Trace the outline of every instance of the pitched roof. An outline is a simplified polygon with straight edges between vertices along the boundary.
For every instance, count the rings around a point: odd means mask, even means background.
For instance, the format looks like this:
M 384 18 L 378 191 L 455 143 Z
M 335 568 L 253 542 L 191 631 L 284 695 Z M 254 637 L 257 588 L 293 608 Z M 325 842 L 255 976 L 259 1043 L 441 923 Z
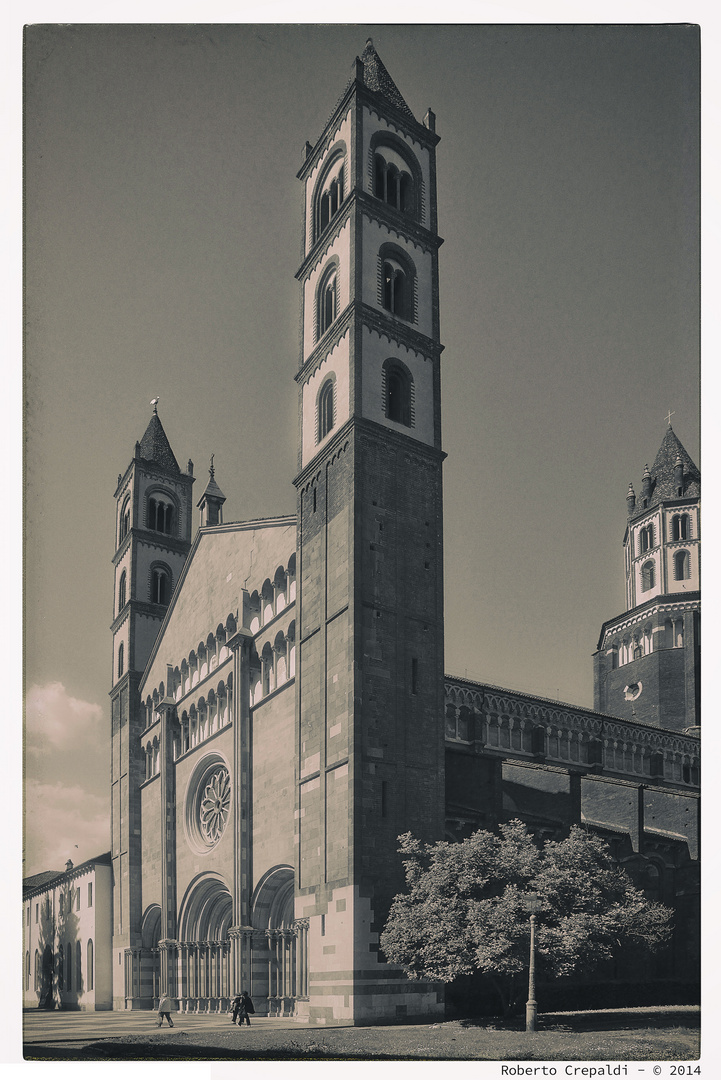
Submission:
M 369 37 L 360 58 L 364 65 L 363 78 L 364 83 L 368 88 L 384 97 L 394 106 L 408 115 L 411 119 L 415 119 L 412 112 L 406 103 L 381 60 L 370 38 Z
M 650 469 L 647 464 L 644 470 L 644 478 L 651 477 L 651 490 L 647 505 L 643 506 L 642 502 L 637 503 L 631 517 L 635 517 L 662 502 L 679 498 L 700 498 L 700 472 L 669 424 L 653 465 Z M 679 496 L 675 481 L 675 467 L 679 459 L 683 465 L 683 493 Z M 628 493 L 632 495 L 632 487 Z
M 416 120 L 412 112 L 406 103 L 384 65 L 380 59 L 371 39 L 369 38 L 359 59 L 363 62 L 363 83 L 369 89 L 383 97 L 391 104 L 413 120 Z M 326 122 L 326 127 L 354 80 L 355 75 L 345 86 Z
M 144 460 L 155 463 L 172 472 L 180 473 L 179 467 L 168 440 L 157 412 L 154 412 L 140 443 L 140 455 Z
M 34 890 L 47 884 L 62 875 L 62 871 L 44 871 L 23 879 L 22 883 L 23 893 Z

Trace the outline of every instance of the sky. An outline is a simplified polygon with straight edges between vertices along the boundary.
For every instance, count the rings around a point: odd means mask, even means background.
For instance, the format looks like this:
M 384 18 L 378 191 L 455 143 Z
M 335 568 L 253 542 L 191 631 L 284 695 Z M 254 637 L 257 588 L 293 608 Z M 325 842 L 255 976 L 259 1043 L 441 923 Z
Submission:
M 228 521 L 295 512 L 299 287 L 294 275 L 301 262 L 301 149 L 316 142 L 369 35 L 417 120 L 431 107 L 437 116 L 442 368 L 447 672 L 588 707 L 593 705 L 592 657 L 602 623 L 624 608 L 622 549 L 628 483 L 638 491 L 645 462 L 651 465 L 666 429 L 666 414 L 692 458 L 699 464 L 698 37 L 689 26 L 473 25 L 51 25 L 29 30 L 25 56 L 25 562 L 26 824 L 25 875 L 91 857 L 109 849 L 109 715 L 115 488 L 160 396 L 159 414 L 181 467 L 192 457 L 200 497 L 212 453 Z

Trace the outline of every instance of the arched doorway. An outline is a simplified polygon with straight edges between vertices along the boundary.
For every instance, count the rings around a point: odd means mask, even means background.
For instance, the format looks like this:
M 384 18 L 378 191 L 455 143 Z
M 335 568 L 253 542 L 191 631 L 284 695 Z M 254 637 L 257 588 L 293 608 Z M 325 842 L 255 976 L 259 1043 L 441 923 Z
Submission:
M 230 950 L 228 933 L 232 920 L 232 899 L 227 885 L 219 875 L 209 873 L 200 876 L 191 883 L 181 905 L 178 924 L 177 995 L 180 1010 L 192 1012 L 220 1012 L 228 1009 L 231 994 L 230 977 Z
M 140 993 L 142 1007 L 156 1009 L 158 1004 L 160 987 L 160 976 L 159 943 L 161 931 L 161 913 L 160 908 L 156 903 L 147 908 L 143 916 L 141 931 L 141 937 L 142 945 L 140 953 Z
M 306 955 L 306 924 L 294 920 L 294 870 L 288 866 L 276 866 L 266 873 L 256 887 L 252 900 L 253 943 L 252 950 L 252 989 L 258 999 L 267 998 L 267 1011 L 269 1016 L 291 1016 L 295 1011 L 297 998 L 307 996 Z

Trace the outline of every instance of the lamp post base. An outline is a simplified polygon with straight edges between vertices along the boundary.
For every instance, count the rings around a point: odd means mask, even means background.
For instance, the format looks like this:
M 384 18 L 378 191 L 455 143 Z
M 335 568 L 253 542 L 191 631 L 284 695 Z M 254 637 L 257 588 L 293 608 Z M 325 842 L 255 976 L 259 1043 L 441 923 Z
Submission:
M 536 1031 L 537 1011 L 537 1003 L 534 1001 L 528 1001 L 526 1005 L 526 1031 Z

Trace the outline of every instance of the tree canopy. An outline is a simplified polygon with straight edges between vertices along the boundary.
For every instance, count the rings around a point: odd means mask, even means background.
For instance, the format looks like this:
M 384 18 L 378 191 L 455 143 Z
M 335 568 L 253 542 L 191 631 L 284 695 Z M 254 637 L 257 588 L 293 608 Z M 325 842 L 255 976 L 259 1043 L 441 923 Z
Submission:
M 617 867 L 604 840 L 574 825 L 564 841 L 546 841 L 541 849 L 523 823 L 516 820 L 501 826 L 499 835 L 481 829 L 463 842 L 422 844 L 409 833 L 399 837 L 407 890 L 394 898 L 380 944 L 388 960 L 401 966 L 409 976 L 450 983 L 459 976 L 477 973 L 487 977 L 500 995 L 505 1015 L 513 1010 L 522 992 L 529 959 L 529 893 L 537 893 L 536 955 L 539 975 L 547 978 L 589 971 L 624 948 L 634 947 L 650 953 L 669 940 L 672 911 L 660 903 L 648 901 L 623 869 Z

